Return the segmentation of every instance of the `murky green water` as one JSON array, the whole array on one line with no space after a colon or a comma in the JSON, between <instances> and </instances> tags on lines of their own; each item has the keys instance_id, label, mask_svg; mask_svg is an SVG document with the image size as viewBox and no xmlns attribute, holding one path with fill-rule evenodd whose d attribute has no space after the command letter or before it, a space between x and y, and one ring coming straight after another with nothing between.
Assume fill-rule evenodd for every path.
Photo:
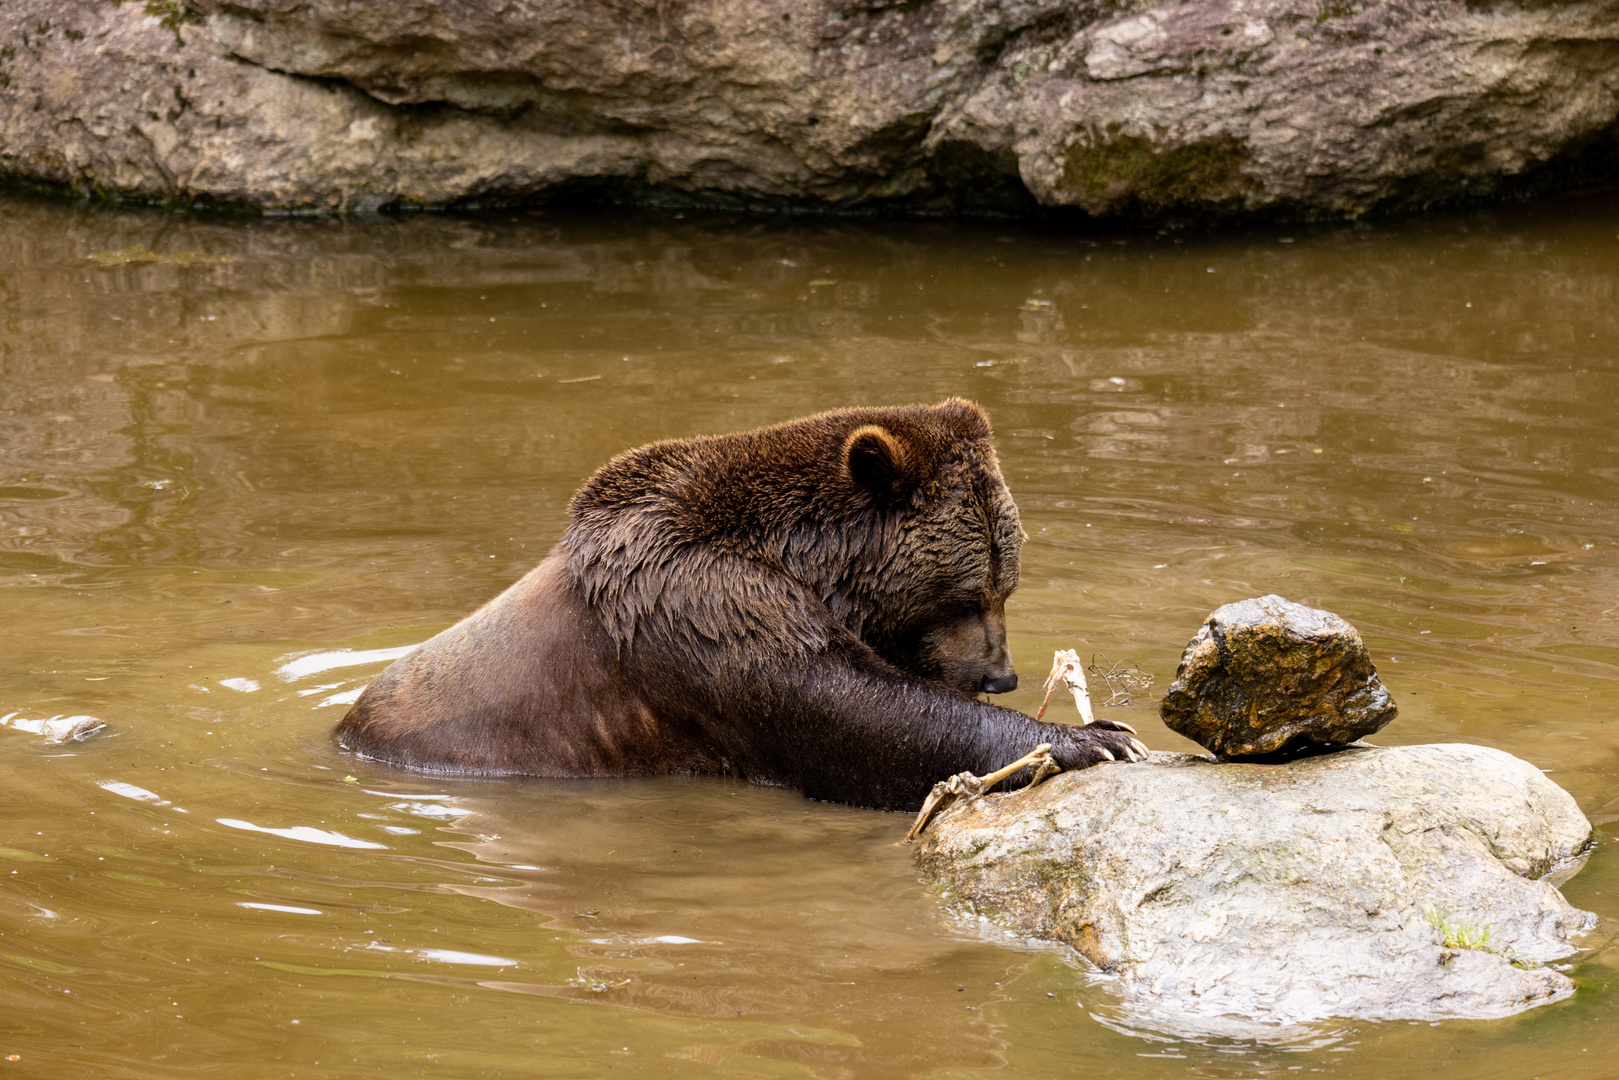
<instances>
[{"instance_id":1,"label":"murky green water","mask_svg":"<svg viewBox=\"0 0 1619 1080\"><path fill-rule=\"evenodd\" d=\"M557 213L343 222L205 220L0 201L0 717L0 999L0 1065L26 1077L721 1076L742 1077L1069 1076L1601 1077L1612 1073L1619 866L1606 823L1619 813L1619 206L1596 202L1393 225L1223 236L1070 236L1017 226L574 217ZM1195 1045L1120 1027L1109 990L1059 950L1020 947L951 918L915 877L900 818L727 781L473 782L415 776L348 758L328 738L345 702L393 650L436 632L521 575L560 534L569 493L615 451L656 438L738 429L834 406L934 399L971 396L989 408L1031 539L1009 617L1028 710L1054 647L1138 663L1166 686L1181 648L1214 605L1270 591L1337 611L1360 627L1402 711L1381 742L1471 741L1501 747L1546 768L1602 827L1600 847L1566 894L1607 919L1577 961L1575 998L1501 1022L1322 1024L1307 1038L1266 1045ZM81 713L106 720L107 734L57 747L25 729L35 720ZM1141 701L1122 710L1154 748L1184 747Z\"/></svg>"}]
</instances>

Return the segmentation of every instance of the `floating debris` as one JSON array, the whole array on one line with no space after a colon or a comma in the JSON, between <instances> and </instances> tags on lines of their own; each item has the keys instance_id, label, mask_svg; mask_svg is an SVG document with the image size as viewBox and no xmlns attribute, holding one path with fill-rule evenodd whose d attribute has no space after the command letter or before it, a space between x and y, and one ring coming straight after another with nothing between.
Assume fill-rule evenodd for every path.
<instances>
[{"instance_id":1,"label":"floating debris","mask_svg":"<svg viewBox=\"0 0 1619 1080\"><path fill-rule=\"evenodd\" d=\"M1110 663L1105 669L1100 665L1107 662L1107 658L1094 656L1087 670L1092 677L1099 680L1107 687L1109 697L1100 703L1104 707L1125 707L1131 704L1135 694L1149 695L1154 676L1139 668L1133 661L1125 660Z\"/></svg>"}]
</instances>

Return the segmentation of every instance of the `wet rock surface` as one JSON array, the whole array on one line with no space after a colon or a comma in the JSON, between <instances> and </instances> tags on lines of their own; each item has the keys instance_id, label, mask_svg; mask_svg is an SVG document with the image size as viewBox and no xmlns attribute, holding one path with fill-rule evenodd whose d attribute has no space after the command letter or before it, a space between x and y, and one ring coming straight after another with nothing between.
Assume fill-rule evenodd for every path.
<instances>
[{"instance_id":1,"label":"wet rock surface","mask_svg":"<svg viewBox=\"0 0 1619 1080\"><path fill-rule=\"evenodd\" d=\"M1591 182L1569 163L1613 151L1619 106L1619 0L1520 6L1413 0L1321 5L1313 0L1201 0L1096 6L1045 0L938 0L922 4L765 0L756 3L546 0L515 6L493 0L202 0L141 4L80 0L13 0L0 8L0 177L122 197L305 210L540 200L579 191L674 204L900 208L927 211L1068 207L1109 219L1353 214L1502 192L1540 169L1541 184Z\"/></svg>"},{"instance_id":2,"label":"wet rock surface","mask_svg":"<svg viewBox=\"0 0 1619 1080\"><path fill-rule=\"evenodd\" d=\"M1492 748L1448 744L1391 748L1361 747L1281 764L1221 764L1199 757L1158 752L1145 763L1107 765L1059 776L1032 790L996 795L943 811L919 841L918 862L958 911L983 916L1016 934L1065 942L1113 979L1131 1016L1161 1029L1252 1035L1252 1025L1297 1024L1330 1017L1407 1020L1502 1016L1572 994L1569 977L1544 964L1574 952L1574 938L1596 919L1570 906L1550 881L1570 874L1592 831L1571 797L1530 764Z\"/></svg>"},{"instance_id":3,"label":"wet rock surface","mask_svg":"<svg viewBox=\"0 0 1619 1080\"><path fill-rule=\"evenodd\" d=\"M1357 630L1333 613L1296 604L1274 594L1222 606L1212 613L1188 645L1160 707L1164 724L1224 758L1300 753L1345 745L1380 730L1396 717L1396 707L1379 678Z\"/></svg>"}]
</instances>

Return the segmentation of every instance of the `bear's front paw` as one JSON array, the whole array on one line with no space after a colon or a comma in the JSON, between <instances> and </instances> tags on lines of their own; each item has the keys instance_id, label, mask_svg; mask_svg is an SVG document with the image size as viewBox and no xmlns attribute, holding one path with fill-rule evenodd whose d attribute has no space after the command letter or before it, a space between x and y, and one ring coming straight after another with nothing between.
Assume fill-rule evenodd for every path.
<instances>
[{"instance_id":1,"label":"bear's front paw","mask_svg":"<svg viewBox=\"0 0 1619 1080\"><path fill-rule=\"evenodd\" d=\"M1131 734L1127 726L1113 721L1099 720L1087 726L1074 730L1069 744L1054 750L1054 757L1066 769L1081 769L1108 761L1134 761L1147 759L1148 748Z\"/></svg>"}]
</instances>

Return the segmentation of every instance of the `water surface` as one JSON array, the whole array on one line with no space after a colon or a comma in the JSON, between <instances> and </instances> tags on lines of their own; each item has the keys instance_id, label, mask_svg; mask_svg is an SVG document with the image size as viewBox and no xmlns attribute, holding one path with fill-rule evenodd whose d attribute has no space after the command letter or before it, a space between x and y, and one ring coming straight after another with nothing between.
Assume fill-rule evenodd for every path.
<instances>
[{"instance_id":1,"label":"water surface","mask_svg":"<svg viewBox=\"0 0 1619 1080\"><path fill-rule=\"evenodd\" d=\"M1616 1021L1612 824L1619 810L1619 212L1601 201L1385 225L1228 234L1082 235L1011 226L530 213L337 221L204 219L11 200L0 201L0 610L0 821L0 1056L26 1077L310 1076L1163 1077L1605 1076ZM986 406L1031 540L1009 618L1024 688L1002 700L1031 712L1053 648L1140 665L1165 688L1184 644L1215 605L1268 591L1339 612L1360 628L1401 710L1383 743L1459 740L1500 747L1545 768L1599 825L1599 847L1566 894L1605 919L1570 969L1580 989L1572 999L1502 1021L1318 1025L1250 1043L1199 1043L1122 1024L1108 987L1062 950L1021 944L953 917L918 879L900 839L907 820L711 777L614 782L462 781L408 774L344 755L328 737L347 700L399 650L441 629L525 572L562 533L567 497L607 457L652 439L748 428L835 406L936 400L952 393ZM85 742L47 747L29 725L78 714L109 725ZM1140 696L1119 710L1156 749L1186 748Z\"/></svg>"}]
</instances>

